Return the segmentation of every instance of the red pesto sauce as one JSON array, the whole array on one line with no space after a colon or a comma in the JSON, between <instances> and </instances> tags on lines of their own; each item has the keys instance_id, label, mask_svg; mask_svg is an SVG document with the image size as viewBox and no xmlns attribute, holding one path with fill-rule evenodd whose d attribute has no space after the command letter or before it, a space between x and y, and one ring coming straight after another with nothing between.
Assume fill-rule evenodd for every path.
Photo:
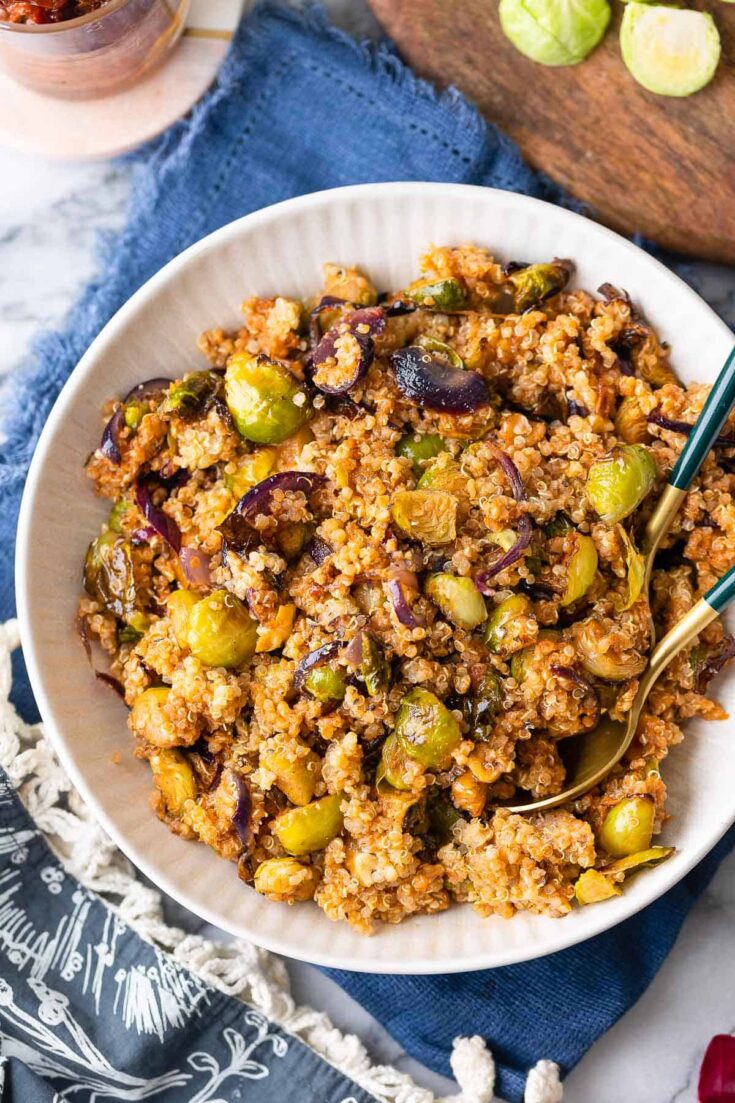
<instances>
[{"instance_id":1,"label":"red pesto sauce","mask_svg":"<svg viewBox=\"0 0 735 1103\"><path fill-rule=\"evenodd\" d=\"M56 23L82 16L103 6L108 0L0 0L0 22L35 24L43 24Z\"/></svg>"}]
</instances>

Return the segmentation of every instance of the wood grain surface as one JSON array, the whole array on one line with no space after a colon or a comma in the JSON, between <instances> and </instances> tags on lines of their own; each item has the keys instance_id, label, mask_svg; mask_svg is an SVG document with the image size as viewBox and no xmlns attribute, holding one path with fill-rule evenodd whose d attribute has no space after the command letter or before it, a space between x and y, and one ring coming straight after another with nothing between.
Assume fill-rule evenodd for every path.
<instances>
[{"instance_id":1,"label":"wood grain surface","mask_svg":"<svg viewBox=\"0 0 735 1103\"><path fill-rule=\"evenodd\" d=\"M696 95L682 99L654 96L639 86L627 72L619 53L618 30L623 5L616 2L613 21L603 44L583 63L574 67L548 68L527 60L510 45L500 29L496 0L369 0L373 11L406 60L417 71L442 86L454 84L475 101L488 119L497 123L517 141L527 160L588 204L600 220L625 234L640 232L669 249L722 262L735 263L735 5L714 0L698 5L713 12L722 38L723 56L713 83Z\"/></svg>"}]
</instances>

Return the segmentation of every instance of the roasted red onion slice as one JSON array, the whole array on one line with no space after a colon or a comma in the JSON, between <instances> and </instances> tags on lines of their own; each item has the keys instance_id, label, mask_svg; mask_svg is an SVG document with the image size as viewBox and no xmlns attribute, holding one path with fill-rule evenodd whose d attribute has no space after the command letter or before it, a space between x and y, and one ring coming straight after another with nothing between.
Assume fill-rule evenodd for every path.
<instances>
[{"instance_id":1,"label":"roasted red onion slice","mask_svg":"<svg viewBox=\"0 0 735 1103\"><path fill-rule=\"evenodd\" d=\"M314 348L319 344L321 337L318 321L319 316L325 311L341 307L352 305L349 301L336 296L327 295L322 297L319 303L311 311L309 315L309 335L311 347Z\"/></svg>"},{"instance_id":2,"label":"roasted red onion slice","mask_svg":"<svg viewBox=\"0 0 735 1103\"><path fill-rule=\"evenodd\" d=\"M325 645L311 652L303 659L298 664L294 673L293 683L296 690L301 689L307 674L314 668L323 665L336 655L341 650L341 644L336 642Z\"/></svg>"},{"instance_id":3,"label":"roasted red onion slice","mask_svg":"<svg viewBox=\"0 0 735 1103\"><path fill-rule=\"evenodd\" d=\"M488 587L489 580L502 571L517 561L528 546L532 535L532 524L530 518L524 513L518 521L518 538L515 544L494 563L475 577L475 582L482 593L487 594L493 592Z\"/></svg>"},{"instance_id":4,"label":"roasted red onion slice","mask_svg":"<svg viewBox=\"0 0 735 1103\"><path fill-rule=\"evenodd\" d=\"M263 480L241 497L234 509L225 519L218 528L224 539L227 546L238 552L243 552L256 545L263 542L263 538L252 522L258 516L269 514L272 508L274 491L291 492L300 491L307 495L325 484L327 480L324 476L309 472L287 471L276 473Z\"/></svg>"},{"instance_id":5,"label":"roasted red onion slice","mask_svg":"<svg viewBox=\"0 0 735 1103\"><path fill-rule=\"evenodd\" d=\"M126 395L124 401L139 400L161 394L168 390L169 386L174 380L170 378L162 377L154 377L137 384Z\"/></svg>"},{"instance_id":6,"label":"roasted red onion slice","mask_svg":"<svg viewBox=\"0 0 735 1103\"><path fill-rule=\"evenodd\" d=\"M570 666L559 664L551 664L549 669L555 676L571 682L589 691L594 691L589 681Z\"/></svg>"},{"instance_id":7,"label":"roasted red onion slice","mask_svg":"<svg viewBox=\"0 0 735 1103\"><path fill-rule=\"evenodd\" d=\"M415 312L418 308L417 304L411 300L398 298L389 303L383 305L387 317L392 317L403 316Z\"/></svg>"},{"instance_id":8,"label":"roasted red onion slice","mask_svg":"<svg viewBox=\"0 0 735 1103\"><path fill-rule=\"evenodd\" d=\"M405 586L399 579L395 578L389 581L387 585L392 604L398 621L404 626L412 629L423 625L423 619L415 615L409 603Z\"/></svg>"},{"instance_id":9,"label":"roasted red onion slice","mask_svg":"<svg viewBox=\"0 0 735 1103\"><path fill-rule=\"evenodd\" d=\"M648 422L666 430L689 436L694 426L684 421L671 419L666 417L657 411L654 411L647 416ZM730 448L735 447L735 435L720 434L715 439L712 445L713 448Z\"/></svg>"},{"instance_id":10,"label":"roasted red onion slice","mask_svg":"<svg viewBox=\"0 0 735 1103\"><path fill-rule=\"evenodd\" d=\"M324 540L316 534L307 544L304 550L306 554L310 556L317 566L321 566L333 553L334 549Z\"/></svg>"},{"instance_id":11,"label":"roasted red onion slice","mask_svg":"<svg viewBox=\"0 0 735 1103\"><path fill-rule=\"evenodd\" d=\"M701 694L705 693L710 681L718 674L725 664L735 658L735 637L725 636L719 645L709 653L706 656L697 670L695 682L697 692Z\"/></svg>"},{"instance_id":12,"label":"roasted red onion slice","mask_svg":"<svg viewBox=\"0 0 735 1103\"><path fill-rule=\"evenodd\" d=\"M124 412L124 407L120 406L112 415L105 426L100 443L99 450L110 462L118 465L122 460L119 443L120 432L125 425Z\"/></svg>"},{"instance_id":13,"label":"roasted red onion slice","mask_svg":"<svg viewBox=\"0 0 735 1103\"><path fill-rule=\"evenodd\" d=\"M235 810L232 817L232 825L244 847L246 851L250 849L253 840L252 823L252 798L247 781L238 775L234 774L234 782L237 794Z\"/></svg>"},{"instance_id":14,"label":"roasted red onion slice","mask_svg":"<svg viewBox=\"0 0 735 1103\"><path fill-rule=\"evenodd\" d=\"M184 574L191 585L196 588L209 588L211 584L210 571L210 558L198 548L189 546L180 548L179 558Z\"/></svg>"},{"instance_id":15,"label":"roasted red onion slice","mask_svg":"<svg viewBox=\"0 0 735 1103\"><path fill-rule=\"evenodd\" d=\"M166 541L177 554L181 548L181 534L175 521L154 504L150 491L145 483L139 483L136 488L136 503L143 514L148 524Z\"/></svg>"},{"instance_id":16,"label":"roasted red onion slice","mask_svg":"<svg viewBox=\"0 0 735 1103\"><path fill-rule=\"evenodd\" d=\"M513 497L516 501L521 502L527 500L527 498L521 475L512 459L503 451L496 447L493 451L499 465L503 470L510 484Z\"/></svg>"},{"instance_id":17,"label":"roasted red onion slice","mask_svg":"<svg viewBox=\"0 0 735 1103\"><path fill-rule=\"evenodd\" d=\"M311 366L312 380L315 386L324 393L334 395L345 394L362 378L372 363L374 356L374 344L373 337L382 333L385 327L385 313L381 307L366 307L353 312L327 331L318 344L313 354ZM329 361L334 361L339 369L339 352L337 345L344 336L351 336L355 343L356 356L348 373L342 378L328 379L318 370Z\"/></svg>"},{"instance_id":18,"label":"roasted red onion slice","mask_svg":"<svg viewBox=\"0 0 735 1103\"><path fill-rule=\"evenodd\" d=\"M489 404L490 394L484 378L475 371L455 369L447 360L418 346L408 346L393 353L391 359L398 387L404 395L422 407L457 415L471 412Z\"/></svg>"},{"instance_id":19,"label":"roasted red onion slice","mask_svg":"<svg viewBox=\"0 0 735 1103\"><path fill-rule=\"evenodd\" d=\"M95 678L107 686L115 692L118 697L125 701L125 690L120 680L106 672L94 670Z\"/></svg>"}]
</instances>

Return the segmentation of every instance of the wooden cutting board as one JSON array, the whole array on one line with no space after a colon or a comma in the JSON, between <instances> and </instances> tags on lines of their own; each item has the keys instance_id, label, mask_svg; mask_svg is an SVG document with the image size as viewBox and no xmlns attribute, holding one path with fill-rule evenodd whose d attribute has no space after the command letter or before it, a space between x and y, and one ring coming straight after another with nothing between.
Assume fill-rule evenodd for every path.
<instances>
[{"instance_id":1,"label":"wooden cutting board","mask_svg":"<svg viewBox=\"0 0 735 1103\"><path fill-rule=\"evenodd\" d=\"M500 29L496 0L369 0L373 11L406 60L417 71L442 86L453 83L478 104L484 115L514 137L527 160L588 204L600 220L627 235L638 231L669 249L722 262L735 263L735 4L707 0L699 5L713 13L722 37L723 56L713 82L699 94L683 99L654 96L635 83L624 66L619 52L618 31L623 5L615 2L613 21L604 42L584 63L570 68L545 68L526 59L511 46Z\"/></svg>"}]
</instances>

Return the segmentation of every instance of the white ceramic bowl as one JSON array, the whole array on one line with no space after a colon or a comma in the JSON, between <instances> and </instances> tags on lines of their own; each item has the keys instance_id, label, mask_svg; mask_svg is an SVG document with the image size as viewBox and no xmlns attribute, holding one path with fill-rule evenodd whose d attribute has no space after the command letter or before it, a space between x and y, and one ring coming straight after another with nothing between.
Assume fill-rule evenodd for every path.
<instances>
[{"instance_id":1,"label":"white ceramic bowl","mask_svg":"<svg viewBox=\"0 0 735 1103\"><path fill-rule=\"evenodd\" d=\"M672 816L662 840L679 848L674 858L628 883L623 897L576 911L562 920L521 914L512 920L482 919L465 906L382 929L372 938L361 937L345 924L335 924L311 903L289 908L263 898L238 880L235 869L207 848L175 837L149 811L150 772L133 757L122 704L93 678L73 626L84 552L106 511L82 472L83 460L99 439L101 403L147 376L180 373L203 363L194 342L205 327L239 325L238 305L247 294L309 296L320 286L321 266L327 260L362 266L381 288L399 288L415 275L418 255L431 243L475 242L490 247L500 259L531 260L562 256L576 260L578 285L594 290L605 280L627 289L673 349L673 362L682 379L713 380L732 344L731 332L687 286L647 254L615 234L573 213L516 194L458 185L399 183L350 187L287 201L232 223L179 255L134 295L102 331L70 377L44 429L27 481L18 533L17 590L25 657L48 735L75 784L115 842L153 882L192 911L229 932L286 955L336 967L377 972L424 973L470 970L521 961L562 949L615 925L667 891L712 847L735 818L735 762L728 723L689 723L686 739L664 763ZM735 703L733 679L720 681L717 693L727 708Z\"/></svg>"}]
</instances>

